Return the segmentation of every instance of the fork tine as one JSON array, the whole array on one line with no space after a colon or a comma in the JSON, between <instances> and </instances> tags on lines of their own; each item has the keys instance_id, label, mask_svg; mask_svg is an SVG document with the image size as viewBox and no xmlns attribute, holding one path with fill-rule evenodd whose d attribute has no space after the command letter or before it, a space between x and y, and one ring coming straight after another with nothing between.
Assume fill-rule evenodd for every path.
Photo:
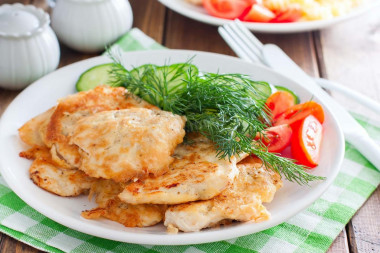
<instances>
[{"instance_id":1,"label":"fork tine","mask_svg":"<svg viewBox=\"0 0 380 253\"><path fill-rule=\"evenodd\" d=\"M261 56L261 48L259 48L254 44L252 43L251 39L247 37L246 33L243 32L241 28L239 28L237 24L235 22L231 22L223 26L229 33L233 35L234 40L249 54L247 55L254 55L256 59L257 59L261 62L263 62L263 60Z\"/></svg>"},{"instance_id":2,"label":"fork tine","mask_svg":"<svg viewBox=\"0 0 380 253\"><path fill-rule=\"evenodd\" d=\"M234 29L233 29L228 25L224 25L223 28L225 32L226 36L228 33L229 40L227 40L233 44L235 48L239 48L234 52L237 52L237 54L244 54L244 59L246 59L252 62L257 62L261 60L257 58L256 54L251 52L252 51L249 47L249 45L244 42L236 33Z\"/></svg>"},{"instance_id":3,"label":"fork tine","mask_svg":"<svg viewBox=\"0 0 380 253\"><path fill-rule=\"evenodd\" d=\"M254 45L261 51L262 50L264 45L261 42L256 36L247 29L239 19L235 19L234 21L236 25L246 36L252 43Z\"/></svg>"},{"instance_id":4,"label":"fork tine","mask_svg":"<svg viewBox=\"0 0 380 253\"><path fill-rule=\"evenodd\" d=\"M219 33L222 37L228 44L238 57L250 62L252 61L251 57L249 57L247 53L236 43L234 39L223 27L219 27L218 30Z\"/></svg>"}]
</instances>

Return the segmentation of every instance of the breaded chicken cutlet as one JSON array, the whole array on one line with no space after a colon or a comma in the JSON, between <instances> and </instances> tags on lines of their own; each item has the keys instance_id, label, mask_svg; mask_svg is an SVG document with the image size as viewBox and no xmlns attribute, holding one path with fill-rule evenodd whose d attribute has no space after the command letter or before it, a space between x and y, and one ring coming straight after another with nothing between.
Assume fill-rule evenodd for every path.
<instances>
[{"instance_id":1,"label":"breaded chicken cutlet","mask_svg":"<svg viewBox=\"0 0 380 253\"><path fill-rule=\"evenodd\" d=\"M98 205L98 207L91 210L85 211L82 212L82 217L89 219L93 219L104 218L112 220L122 224L127 227L143 227L155 225L163 220L165 211L167 207L164 205L151 205L147 204L137 205L131 205L121 201L117 196L123 189L122 185L111 180L99 179L91 185L90 198L95 195L95 201Z\"/></svg>"},{"instance_id":2,"label":"breaded chicken cutlet","mask_svg":"<svg viewBox=\"0 0 380 253\"><path fill-rule=\"evenodd\" d=\"M156 204L177 204L192 201L209 199L221 193L227 186L231 184L239 172L235 164L247 155L243 154L238 157L234 157L222 159L218 158L214 143L205 137L199 134L189 134L186 142L178 145L174 152L175 161L171 164L168 172L159 177L149 178L129 184L119 196L122 201L133 204L151 203Z\"/></svg>"},{"instance_id":3,"label":"breaded chicken cutlet","mask_svg":"<svg viewBox=\"0 0 380 253\"><path fill-rule=\"evenodd\" d=\"M204 228L215 226L226 220L249 221L259 222L269 219L270 215L261 202L271 202L276 191L283 185L279 174L265 168L260 159L252 157L248 157L238 164L239 174L231 185L220 194L212 199L208 200L192 202L169 207L165 214L165 226L171 229L178 229L185 232L199 231Z\"/></svg>"},{"instance_id":4,"label":"breaded chicken cutlet","mask_svg":"<svg viewBox=\"0 0 380 253\"><path fill-rule=\"evenodd\" d=\"M52 114L46 128L41 129L42 138L45 144L51 149L53 160L60 164L64 163L68 165L64 167L78 168L80 165L80 155L77 146L70 144L69 134L78 120L98 112L123 109L132 108L139 108L158 109L158 108L142 100L137 100L128 94L127 90L121 87L115 88L104 86L98 86L92 90L81 92L68 96L59 100L55 110Z\"/></svg>"},{"instance_id":5,"label":"breaded chicken cutlet","mask_svg":"<svg viewBox=\"0 0 380 253\"><path fill-rule=\"evenodd\" d=\"M29 159L35 159L30 170L31 179L39 186L44 189L62 196L74 196L86 190L78 190L79 179L89 177L77 168L82 164L82 158L77 145L70 143L70 134L75 127L76 123L83 118L106 111L111 110L110 117L116 119L113 123L127 126L131 122L136 121L135 125L145 120L145 128L156 128L156 143L153 135L145 139L145 147L143 142L134 142L130 146L135 145L135 150L120 146L117 154L111 154L115 157L129 152L133 159L130 164L136 161L135 155L146 150L149 144L155 144L150 147L157 149L140 156L140 161L134 164L140 164L129 171L127 167L122 173L113 177L121 181L129 179L133 177L148 174L161 174L168 170L168 166L172 159L171 154L177 144L181 142L185 133L184 128L185 119L163 111L141 100L137 100L130 96L124 88L115 88L100 86L92 90L71 95L59 101L58 105L35 117L23 125L19 130L20 138L27 144L33 147L28 150L21 152L20 156ZM102 138L95 138L95 141L100 139L104 141L114 134L114 141L128 141L127 139L117 140L121 129L115 129ZM61 183L71 189L66 192L59 188L59 176L63 177ZM85 125L79 125L83 133L90 133L84 131ZM123 108L132 108L131 112L122 111ZM149 136L147 131L137 134ZM118 117L129 114L129 118ZM158 152L155 162L153 155ZM168 138L163 138L169 130ZM145 109L137 110L140 108L150 108L155 110ZM101 146L99 142L91 145ZM108 123L103 121L102 128ZM132 131L131 124L127 131ZM135 136L138 131L134 130ZM147 161L144 165L143 160Z\"/></svg>"},{"instance_id":6,"label":"breaded chicken cutlet","mask_svg":"<svg viewBox=\"0 0 380 253\"><path fill-rule=\"evenodd\" d=\"M78 121L73 128L70 143L79 147L79 152L81 156L81 163L79 169L83 171L92 177L110 179L120 182L125 182L136 177L141 178L149 176L158 176L168 171L169 165L174 159L171 155L178 144L182 142L185 135L185 118L165 111L140 108L108 111L94 114Z\"/></svg>"}]
</instances>

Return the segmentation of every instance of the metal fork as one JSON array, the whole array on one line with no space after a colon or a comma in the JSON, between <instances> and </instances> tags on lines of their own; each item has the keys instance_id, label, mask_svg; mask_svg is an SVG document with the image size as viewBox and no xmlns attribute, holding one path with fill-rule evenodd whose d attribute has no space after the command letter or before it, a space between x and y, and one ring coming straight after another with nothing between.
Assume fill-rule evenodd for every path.
<instances>
[{"instance_id":1,"label":"metal fork","mask_svg":"<svg viewBox=\"0 0 380 253\"><path fill-rule=\"evenodd\" d=\"M238 19L235 20L224 25L219 27L218 30L222 37L236 54L241 58L247 61L252 62L258 62L267 66L268 65L265 59L262 55L262 50L265 45L251 33ZM333 90L341 93L363 105L372 110L380 114L380 104L373 100L357 92L337 83L328 80L323 78L314 78L314 79L318 85L324 88Z\"/></svg>"}]
</instances>

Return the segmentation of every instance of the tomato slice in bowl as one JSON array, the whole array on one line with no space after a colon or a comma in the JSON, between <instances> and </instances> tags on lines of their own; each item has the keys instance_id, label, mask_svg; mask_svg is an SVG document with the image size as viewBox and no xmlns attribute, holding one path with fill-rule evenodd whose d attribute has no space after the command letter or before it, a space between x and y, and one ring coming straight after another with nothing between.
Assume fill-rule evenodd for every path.
<instances>
[{"instance_id":1,"label":"tomato slice in bowl","mask_svg":"<svg viewBox=\"0 0 380 253\"><path fill-rule=\"evenodd\" d=\"M275 117L273 121L273 125L277 125L288 124L293 128L309 115L313 115L321 124L324 122L324 113L323 109L321 105L313 101L309 101L304 103L295 105L289 108L285 111L276 117Z\"/></svg>"},{"instance_id":2,"label":"tomato slice in bowl","mask_svg":"<svg viewBox=\"0 0 380 253\"><path fill-rule=\"evenodd\" d=\"M271 112L272 116L272 118L275 118L289 108L295 105L294 98L289 92L283 91L278 91L269 96L265 104Z\"/></svg>"},{"instance_id":3,"label":"tomato slice in bowl","mask_svg":"<svg viewBox=\"0 0 380 253\"><path fill-rule=\"evenodd\" d=\"M242 15L242 14L246 9L252 5L254 1L252 0L203 0L203 5L210 15L221 18L228 19L233 19L237 18Z\"/></svg>"},{"instance_id":4,"label":"tomato slice in bowl","mask_svg":"<svg viewBox=\"0 0 380 253\"><path fill-rule=\"evenodd\" d=\"M269 152L273 152L278 153L282 151L290 144L292 135L292 130L289 125L285 124L284 125L280 125L272 127L265 129L263 133L261 135L260 133L260 138L264 145L267 146Z\"/></svg>"},{"instance_id":5,"label":"tomato slice in bowl","mask_svg":"<svg viewBox=\"0 0 380 253\"><path fill-rule=\"evenodd\" d=\"M323 127L317 118L312 115L308 115L302 122L297 130L295 131L291 141L291 148L292 154L294 159L301 164L312 168L317 166L319 162L319 157L322 138Z\"/></svg>"}]
</instances>

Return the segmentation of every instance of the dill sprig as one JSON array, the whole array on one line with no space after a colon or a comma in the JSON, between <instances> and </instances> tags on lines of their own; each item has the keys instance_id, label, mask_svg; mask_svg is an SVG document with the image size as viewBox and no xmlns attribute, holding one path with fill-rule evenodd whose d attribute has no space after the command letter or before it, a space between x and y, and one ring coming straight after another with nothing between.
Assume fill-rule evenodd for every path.
<instances>
[{"instance_id":1,"label":"dill sprig","mask_svg":"<svg viewBox=\"0 0 380 253\"><path fill-rule=\"evenodd\" d=\"M266 96L260 91L259 87L245 75L237 74L220 74L206 73L201 77L188 83L187 90L182 97L187 103L182 113L187 119L186 130L189 132L199 132L207 137L215 143L219 158L229 157L243 152L251 154L252 148L252 140L256 133L264 130L270 122L265 111L265 105Z\"/></svg>"},{"instance_id":2,"label":"dill sprig","mask_svg":"<svg viewBox=\"0 0 380 253\"><path fill-rule=\"evenodd\" d=\"M293 160L282 157L268 151L261 141L252 141L258 132L262 134L270 123L268 110L265 105L268 94L264 93L262 87L267 87L268 83L253 81L249 76L240 74L225 74L205 73L199 74L196 67L189 62L170 65L158 66L149 64L135 68L130 71L126 70L121 62L111 55L115 64L111 74L114 85L122 85L133 94L163 110L186 116L187 120L186 127L186 132L198 132L204 135L215 143L218 158L226 158L243 153L253 154L259 157L267 167L279 173L290 181L300 184L307 184L311 181L324 179L323 177L315 176L307 173L304 166L295 164Z\"/></svg>"}]
</instances>

